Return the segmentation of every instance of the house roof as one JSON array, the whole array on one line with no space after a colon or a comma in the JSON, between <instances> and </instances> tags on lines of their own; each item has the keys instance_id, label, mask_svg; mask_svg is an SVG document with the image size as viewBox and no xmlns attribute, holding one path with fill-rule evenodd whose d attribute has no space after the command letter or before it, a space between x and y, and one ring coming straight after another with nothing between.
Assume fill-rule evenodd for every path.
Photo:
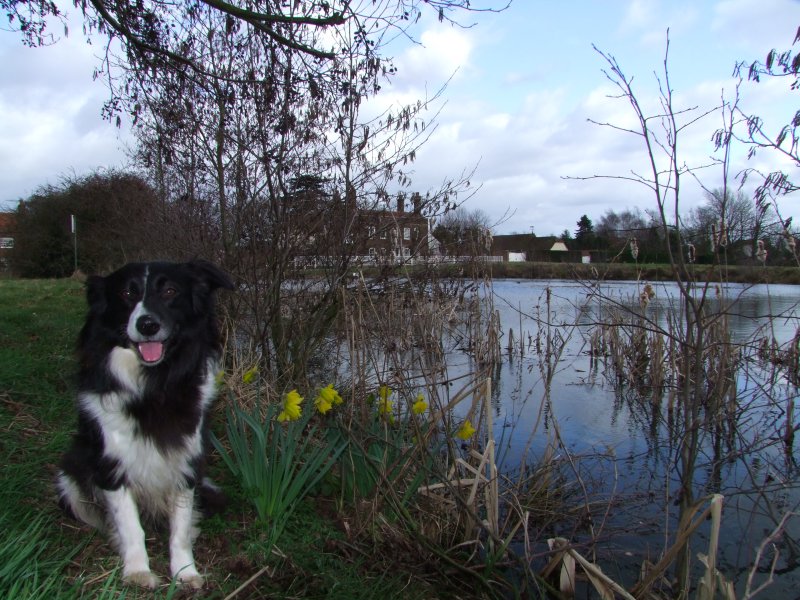
<instances>
[{"instance_id":1,"label":"house roof","mask_svg":"<svg viewBox=\"0 0 800 600\"><path fill-rule=\"evenodd\" d=\"M568 249L565 243L561 241L556 241L550 249L550 251L561 252L566 252L569 250Z\"/></svg>"}]
</instances>

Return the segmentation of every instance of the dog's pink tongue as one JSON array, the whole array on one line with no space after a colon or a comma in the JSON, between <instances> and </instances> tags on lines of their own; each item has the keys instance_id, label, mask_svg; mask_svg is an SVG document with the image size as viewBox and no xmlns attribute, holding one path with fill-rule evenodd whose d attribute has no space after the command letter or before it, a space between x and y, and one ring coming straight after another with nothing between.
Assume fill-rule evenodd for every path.
<instances>
[{"instance_id":1,"label":"dog's pink tongue","mask_svg":"<svg viewBox=\"0 0 800 600\"><path fill-rule=\"evenodd\" d=\"M161 358L163 350L163 344L160 342L143 342L138 345L139 350L142 357L145 362L156 362Z\"/></svg>"}]
</instances>

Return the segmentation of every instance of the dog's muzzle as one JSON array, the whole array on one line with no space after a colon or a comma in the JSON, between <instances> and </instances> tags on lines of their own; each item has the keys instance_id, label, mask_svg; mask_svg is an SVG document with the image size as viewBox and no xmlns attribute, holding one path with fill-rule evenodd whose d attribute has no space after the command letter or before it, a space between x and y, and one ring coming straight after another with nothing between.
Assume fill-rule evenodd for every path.
<instances>
[{"instance_id":1,"label":"dog's muzzle","mask_svg":"<svg viewBox=\"0 0 800 600\"><path fill-rule=\"evenodd\" d=\"M143 341L135 341L140 356L145 364L156 364L161 361L164 355L164 340L150 340L146 339ZM160 332L162 328L160 323L150 315L142 315L136 321L135 325L136 331L145 338L151 338L155 336Z\"/></svg>"}]
</instances>

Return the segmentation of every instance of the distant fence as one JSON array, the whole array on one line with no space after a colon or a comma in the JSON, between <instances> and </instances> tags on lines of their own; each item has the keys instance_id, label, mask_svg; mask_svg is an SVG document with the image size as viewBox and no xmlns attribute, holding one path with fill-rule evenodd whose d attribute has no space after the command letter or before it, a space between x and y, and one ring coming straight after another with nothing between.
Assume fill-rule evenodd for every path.
<instances>
[{"instance_id":1,"label":"distant fence","mask_svg":"<svg viewBox=\"0 0 800 600\"><path fill-rule=\"evenodd\" d=\"M503 256L423 256L386 258L367 255L359 255L352 258L351 265L356 266L408 265L460 264L473 262L490 263L498 263L503 262ZM294 258L294 267L298 269L307 269L324 268L339 263L340 259L333 257L321 256L299 256Z\"/></svg>"}]
</instances>

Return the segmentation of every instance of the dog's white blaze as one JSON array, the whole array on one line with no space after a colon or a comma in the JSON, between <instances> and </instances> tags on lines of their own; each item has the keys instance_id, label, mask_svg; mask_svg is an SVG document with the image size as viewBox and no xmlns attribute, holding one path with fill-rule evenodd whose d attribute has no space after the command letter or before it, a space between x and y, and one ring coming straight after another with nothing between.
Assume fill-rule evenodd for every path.
<instances>
[{"instance_id":1,"label":"dog's white blaze","mask_svg":"<svg viewBox=\"0 0 800 600\"><path fill-rule=\"evenodd\" d=\"M141 317L149 314L149 312L145 309L143 301L139 301L134 308L130 316L127 324L126 331L128 338L135 341L143 341L144 337L142 335L136 328L136 322Z\"/></svg>"},{"instance_id":2,"label":"dog's white blaze","mask_svg":"<svg viewBox=\"0 0 800 600\"><path fill-rule=\"evenodd\" d=\"M128 338L134 341L143 341L142 335L138 331L136 328L136 321L142 316L149 314L149 313L144 306L144 299L141 299L135 306L128 320L126 331ZM147 289L147 282L149 274L149 267L146 267L142 284L142 297L144 298Z\"/></svg>"}]
</instances>

